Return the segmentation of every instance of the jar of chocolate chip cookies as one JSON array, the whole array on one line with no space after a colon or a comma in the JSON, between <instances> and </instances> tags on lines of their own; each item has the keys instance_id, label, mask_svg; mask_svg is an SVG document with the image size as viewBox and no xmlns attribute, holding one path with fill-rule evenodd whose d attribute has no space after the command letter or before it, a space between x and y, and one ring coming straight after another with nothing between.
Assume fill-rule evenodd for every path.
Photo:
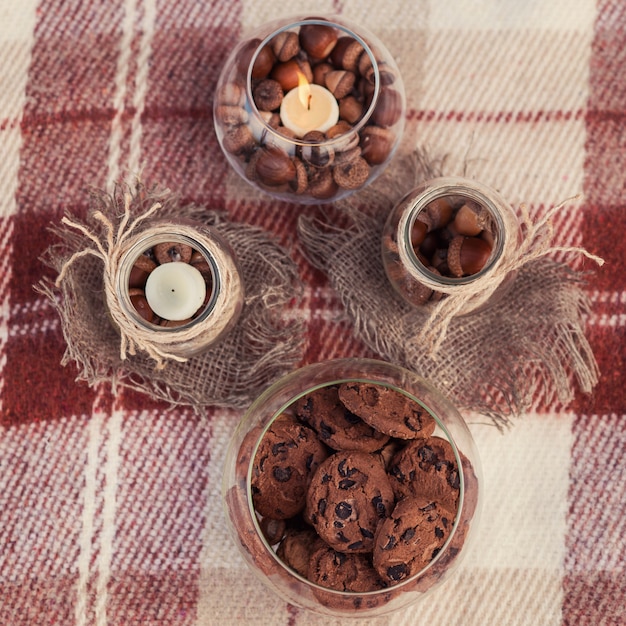
<instances>
[{"instance_id":1,"label":"jar of chocolate chip cookies","mask_svg":"<svg viewBox=\"0 0 626 626\"><path fill-rule=\"evenodd\" d=\"M326 615L379 616L407 606L423 598L452 574L476 536L482 494L480 461L471 434L459 412L434 386L406 369L382 361L365 359L341 359L309 365L293 372L271 386L249 408L235 431L227 453L223 481L223 502L232 537L246 561L268 587L289 603Z\"/></svg>"},{"instance_id":2,"label":"jar of chocolate chip cookies","mask_svg":"<svg viewBox=\"0 0 626 626\"><path fill-rule=\"evenodd\" d=\"M183 360L198 354L224 337L236 324L243 306L244 286L236 256L228 242L212 227L196 223L158 220L124 241L115 267L111 270L112 284L105 285L110 318L120 333L126 347L131 354L137 350L145 351L162 364L169 358Z\"/></svg>"},{"instance_id":3,"label":"jar of chocolate chip cookies","mask_svg":"<svg viewBox=\"0 0 626 626\"><path fill-rule=\"evenodd\" d=\"M382 235L382 257L384 268L391 285L403 299L414 307L430 308L449 296L455 296L459 302L458 315L474 312L498 301L511 285L516 273L512 262L521 240L519 222L511 205L504 200L497 191L473 180L455 177L443 177L427 181L413 189L398 202L388 217Z\"/></svg>"}]
</instances>

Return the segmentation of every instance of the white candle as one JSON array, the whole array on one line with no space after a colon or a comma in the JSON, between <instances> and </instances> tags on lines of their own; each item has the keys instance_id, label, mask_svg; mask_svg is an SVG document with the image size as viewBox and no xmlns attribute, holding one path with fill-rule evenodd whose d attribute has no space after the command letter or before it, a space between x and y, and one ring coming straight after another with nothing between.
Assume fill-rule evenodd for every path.
<instances>
[{"instance_id":1,"label":"white candle","mask_svg":"<svg viewBox=\"0 0 626 626\"><path fill-rule=\"evenodd\" d=\"M330 91L320 85L310 84L299 76L300 84L285 95L280 108L280 117L283 125L295 133L298 137L302 137L308 132L314 130L325 132L338 122L339 114L338 102Z\"/></svg>"},{"instance_id":2,"label":"white candle","mask_svg":"<svg viewBox=\"0 0 626 626\"><path fill-rule=\"evenodd\" d=\"M164 319L172 321L181 321L190 318L204 302L206 294L206 283L201 273L190 264L182 262L170 262L158 266L149 274L145 288L145 293L147 301L154 313Z\"/></svg>"}]
</instances>

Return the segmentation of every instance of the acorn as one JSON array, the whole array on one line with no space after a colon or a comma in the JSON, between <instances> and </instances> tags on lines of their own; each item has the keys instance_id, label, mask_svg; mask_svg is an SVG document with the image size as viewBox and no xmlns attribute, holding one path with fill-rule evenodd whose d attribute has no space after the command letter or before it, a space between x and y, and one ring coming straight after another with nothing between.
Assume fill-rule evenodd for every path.
<instances>
[{"instance_id":1,"label":"acorn","mask_svg":"<svg viewBox=\"0 0 626 626\"><path fill-rule=\"evenodd\" d=\"M128 293L131 303L139 315L148 322L153 323L155 315L148 302L142 289L138 288L130 288Z\"/></svg>"},{"instance_id":2,"label":"acorn","mask_svg":"<svg viewBox=\"0 0 626 626\"><path fill-rule=\"evenodd\" d=\"M286 93L299 85L299 74L303 74L309 83L313 82L313 73L310 64L306 61L294 58L283 63L277 63L270 72L270 77L279 83L285 93Z\"/></svg>"},{"instance_id":3,"label":"acorn","mask_svg":"<svg viewBox=\"0 0 626 626\"><path fill-rule=\"evenodd\" d=\"M334 150L332 146L324 145L326 138L325 134L320 131L313 130L306 133L302 138L303 144L300 149L300 154L303 161L308 164L314 167L328 167L334 162Z\"/></svg>"},{"instance_id":4,"label":"acorn","mask_svg":"<svg viewBox=\"0 0 626 626\"><path fill-rule=\"evenodd\" d=\"M335 70L328 73L325 78L325 83L326 87L335 97L338 100L342 99L350 93L355 83L356 76L352 72L345 70Z\"/></svg>"},{"instance_id":5,"label":"acorn","mask_svg":"<svg viewBox=\"0 0 626 626\"><path fill-rule=\"evenodd\" d=\"M258 109L262 111L272 111L279 108L283 99L283 89L278 81L271 79L263 79L253 88L253 95L254 101Z\"/></svg>"},{"instance_id":6,"label":"acorn","mask_svg":"<svg viewBox=\"0 0 626 626\"><path fill-rule=\"evenodd\" d=\"M331 61L335 67L354 72L358 71L359 60L364 50L363 46L355 39L349 36L344 36L339 38L331 54Z\"/></svg>"},{"instance_id":7,"label":"acorn","mask_svg":"<svg viewBox=\"0 0 626 626\"><path fill-rule=\"evenodd\" d=\"M318 59L322 59L328 56L336 45L338 38L337 31L331 25L315 24L305 24L301 27L299 35L301 48L311 57Z\"/></svg>"},{"instance_id":8,"label":"acorn","mask_svg":"<svg viewBox=\"0 0 626 626\"><path fill-rule=\"evenodd\" d=\"M453 216L453 209L452 205L447 197L444 196L436 198L429 202L426 208L426 213L430 221L430 228L431 230L443 228L449 224Z\"/></svg>"},{"instance_id":9,"label":"acorn","mask_svg":"<svg viewBox=\"0 0 626 626\"><path fill-rule=\"evenodd\" d=\"M326 84L326 75L330 72L334 70L333 66L329 63L324 62L316 64L313 68L313 83L323 86Z\"/></svg>"},{"instance_id":10,"label":"acorn","mask_svg":"<svg viewBox=\"0 0 626 626\"><path fill-rule=\"evenodd\" d=\"M394 125L400 118L402 114L402 98L400 94L397 90L390 88L383 88L379 93L378 99L372 117L374 123L383 127L389 127Z\"/></svg>"},{"instance_id":11,"label":"acorn","mask_svg":"<svg viewBox=\"0 0 626 626\"><path fill-rule=\"evenodd\" d=\"M356 189L362 186L367 180L369 176L370 168L367 162L359 156L355 158L344 161L336 165L333 169L333 177L338 186L344 189Z\"/></svg>"},{"instance_id":12,"label":"acorn","mask_svg":"<svg viewBox=\"0 0 626 626\"><path fill-rule=\"evenodd\" d=\"M163 242L155 245L153 249L155 257L159 264L162 264L170 262L178 262L189 263L193 253L193 249L187 244L180 242Z\"/></svg>"},{"instance_id":13,"label":"acorn","mask_svg":"<svg viewBox=\"0 0 626 626\"><path fill-rule=\"evenodd\" d=\"M276 58L273 51L269 45L265 45L259 52L255 60L252 70L252 79L261 79L267 77L274 65ZM253 56L261 43L260 39L256 38L247 41L242 47L237 56L237 65L241 74L247 75L248 69Z\"/></svg>"},{"instance_id":14,"label":"acorn","mask_svg":"<svg viewBox=\"0 0 626 626\"><path fill-rule=\"evenodd\" d=\"M156 268L156 263L149 257L145 254L141 254L136 260L131 270L129 278L129 287L131 288L144 287L149 274Z\"/></svg>"},{"instance_id":15,"label":"acorn","mask_svg":"<svg viewBox=\"0 0 626 626\"><path fill-rule=\"evenodd\" d=\"M374 126L368 126L361 132L361 137L362 157L371 165L378 165L384 163L387 159L392 151L395 139L394 133L385 128Z\"/></svg>"},{"instance_id":16,"label":"acorn","mask_svg":"<svg viewBox=\"0 0 626 626\"><path fill-rule=\"evenodd\" d=\"M493 250L487 241L476 237L468 237L460 235L451 240L448 250L447 257L448 265L450 272L454 277L459 277L473 275L481 271L488 261Z\"/></svg>"},{"instance_id":17,"label":"acorn","mask_svg":"<svg viewBox=\"0 0 626 626\"><path fill-rule=\"evenodd\" d=\"M296 175L296 168L290 157L281 149L274 147L269 147L261 154L256 162L256 173L260 181L269 186L279 186L288 183L294 179Z\"/></svg>"},{"instance_id":18,"label":"acorn","mask_svg":"<svg viewBox=\"0 0 626 626\"><path fill-rule=\"evenodd\" d=\"M428 224L418 219L415 219L411 227L410 239L412 247L417 250L424 240L428 231Z\"/></svg>"},{"instance_id":19,"label":"acorn","mask_svg":"<svg viewBox=\"0 0 626 626\"><path fill-rule=\"evenodd\" d=\"M339 114L341 119L351 124L355 124L361 117L363 113L363 104L354 96L348 95L339 100Z\"/></svg>"},{"instance_id":20,"label":"acorn","mask_svg":"<svg viewBox=\"0 0 626 626\"><path fill-rule=\"evenodd\" d=\"M292 31L281 31L272 39L271 44L272 49L278 61L284 62L296 56L300 52L300 47L298 34Z\"/></svg>"},{"instance_id":21,"label":"acorn","mask_svg":"<svg viewBox=\"0 0 626 626\"><path fill-rule=\"evenodd\" d=\"M467 203L464 203L457 211L452 224L454 230L458 234L469 236L475 236L481 233L489 223L489 214L488 210L481 206Z\"/></svg>"},{"instance_id":22,"label":"acorn","mask_svg":"<svg viewBox=\"0 0 626 626\"><path fill-rule=\"evenodd\" d=\"M338 191L338 186L334 179L330 168L314 168L309 173L309 193L314 197L321 200L326 200L332 198Z\"/></svg>"}]
</instances>

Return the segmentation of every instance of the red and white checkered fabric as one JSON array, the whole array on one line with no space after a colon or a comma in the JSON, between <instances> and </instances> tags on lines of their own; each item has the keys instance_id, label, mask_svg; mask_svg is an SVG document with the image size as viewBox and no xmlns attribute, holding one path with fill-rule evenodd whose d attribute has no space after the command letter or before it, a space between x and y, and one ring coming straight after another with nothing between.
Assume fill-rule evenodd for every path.
<instances>
[{"instance_id":1,"label":"red and white checkered fabric","mask_svg":"<svg viewBox=\"0 0 626 626\"><path fill-rule=\"evenodd\" d=\"M227 533L220 500L220 480L226 447L240 414L216 408L206 419L126 391L115 397L107 386L93 389L75 381L76 368L59 366L65 346L59 322L50 304L32 288L46 270L38 258L53 240L46 226L58 222L65 209L80 215L87 209L86 185L105 187L121 176L143 171L143 178L181 192L185 199L228 211L233 219L261 226L277 235L296 260L307 288L302 306L289 313L306 321L307 339L302 364L334 357L373 355L356 340L325 277L307 264L298 247L294 229L300 208L255 193L231 171L220 151L212 125L212 94L223 62L235 42L253 27L278 17L311 11L301 2L108 0L0 0L0 625L251 625L340 624L300 611L269 594L244 565ZM423 604L374 623L398 625L614 625L626 623L626 171L626 4L621 0L554 0L550 2L507 0L384 0L369 2L318 1L315 14L342 14L375 33L396 57L408 94L408 124L402 150L424 145L449 156L449 173L465 173L499 189L514 205L524 201L537 211L584 191L557 226L562 243L581 245L607 260L588 287L594 307L587 328L601 371L601 380L592 396L579 395L571 406L545 406L540 397L505 435L467 415L484 464L486 498L481 535L457 574Z\"/></svg>"}]
</instances>

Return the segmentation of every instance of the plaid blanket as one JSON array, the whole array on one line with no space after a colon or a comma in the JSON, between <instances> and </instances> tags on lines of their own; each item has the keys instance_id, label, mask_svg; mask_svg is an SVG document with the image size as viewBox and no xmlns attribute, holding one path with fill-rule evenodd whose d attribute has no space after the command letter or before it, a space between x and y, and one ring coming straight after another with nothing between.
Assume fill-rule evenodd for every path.
<instances>
[{"instance_id":1,"label":"plaid blanket","mask_svg":"<svg viewBox=\"0 0 626 626\"><path fill-rule=\"evenodd\" d=\"M218 408L201 417L183 408L173 410L143 395L75 382L76 368L59 365L66 345L54 309L32 287L47 270L38 258L53 240L46 227L59 221L65 209L83 215L87 206L86 185L106 187L116 179L142 171L144 180L168 186L189 200L228 212L233 219L272 231L297 262L306 288L303 304L290 313L306 321L307 339L302 364L340 356L375 356L356 339L325 276L308 265L293 234L300 209L254 192L230 169L219 148L212 123L212 92L229 50L249 30L278 16L308 13L311 6L300 2L107 0L0 0L0 625L87 625L340 624L300 611L267 592L245 566L226 530L219 486L226 446L241 414ZM626 6L623 0L556 0L549 2L506 0L383 0L379 2L318 1L316 14L342 14L375 33L387 45L400 66L409 101L403 151L423 144L447 154L450 173L465 174L499 189L512 203L542 209L584 191L556 226L562 243L581 245L608 261L587 286L593 305L587 328L602 375L593 395L579 394L570 406L544 405L541 395L505 434L467 415L483 461L486 493L480 536L455 576L420 605L371 624L615 625L626 623L626 349L625 336L626 126Z\"/></svg>"}]
</instances>

